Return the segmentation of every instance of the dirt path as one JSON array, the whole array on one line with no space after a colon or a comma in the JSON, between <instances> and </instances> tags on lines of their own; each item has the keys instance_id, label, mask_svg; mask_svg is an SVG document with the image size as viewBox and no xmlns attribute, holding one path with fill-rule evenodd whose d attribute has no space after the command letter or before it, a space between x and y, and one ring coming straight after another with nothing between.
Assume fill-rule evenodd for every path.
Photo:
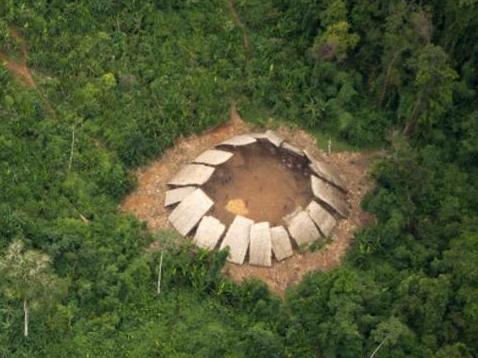
<instances>
[{"instance_id":1,"label":"dirt path","mask_svg":"<svg viewBox=\"0 0 478 358\"><path fill-rule=\"evenodd\" d=\"M11 72L15 78L16 78L28 87L32 88L36 88L36 84L28 67L23 63L19 63L15 62L7 57L4 53L0 52L0 60L7 69L7 70Z\"/></svg>"},{"instance_id":2,"label":"dirt path","mask_svg":"<svg viewBox=\"0 0 478 358\"><path fill-rule=\"evenodd\" d=\"M241 20L239 15L235 7L235 3L234 0L228 0L228 5L233 18L235 24L240 28L243 35L243 45L245 52L246 56L246 60L250 60L250 45L249 38L246 26L245 26Z\"/></svg>"},{"instance_id":3,"label":"dirt path","mask_svg":"<svg viewBox=\"0 0 478 358\"><path fill-rule=\"evenodd\" d=\"M15 60L0 50L0 61L11 74L26 87L34 89L43 101L49 113L56 119L56 114L47 97L37 85L34 79L31 71L27 64L28 54L28 48L26 42L19 32L13 29L10 29L10 36L19 44L20 48L21 56L20 60Z\"/></svg>"},{"instance_id":4,"label":"dirt path","mask_svg":"<svg viewBox=\"0 0 478 358\"><path fill-rule=\"evenodd\" d=\"M30 70L27 65L28 49L26 44L22 36L18 32L14 30L10 30L10 35L14 40L18 42L22 56L19 61L15 61L0 50L0 60L4 65L15 77L28 87L33 88L37 87Z\"/></svg>"},{"instance_id":5,"label":"dirt path","mask_svg":"<svg viewBox=\"0 0 478 358\"><path fill-rule=\"evenodd\" d=\"M306 273L313 271L325 271L339 266L341 261L352 241L354 232L361 226L372 222L373 218L361 210L360 203L365 193L371 189L373 185L368 176L368 171L373 160L381 155L376 152L347 152L333 153L329 156L318 149L314 138L304 131L283 126L276 130L278 134L292 143L308 150L314 156L320 156L332 165L336 167L348 184L349 190L349 198L352 208L350 218L341 221L333 233L334 239L319 251L301 253L295 252L294 256L281 262L274 262L272 268L262 268L245 264L241 266L227 263L224 268L224 272L237 282L253 277L263 280L273 292L283 296L286 288L299 282ZM232 108L229 123L198 136L193 136L179 139L175 146L165 152L163 156L146 167L137 170L138 187L135 191L126 197L121 205L121 210L132 214L146 222L150 230L154 231L171 228L167 220L170 210L163 207L165 192L167 188L166 182L184 165L202 152L227 138L239 134L250 132L256 129L242 121L237 111Z\"/></svg>"}]
</instances>

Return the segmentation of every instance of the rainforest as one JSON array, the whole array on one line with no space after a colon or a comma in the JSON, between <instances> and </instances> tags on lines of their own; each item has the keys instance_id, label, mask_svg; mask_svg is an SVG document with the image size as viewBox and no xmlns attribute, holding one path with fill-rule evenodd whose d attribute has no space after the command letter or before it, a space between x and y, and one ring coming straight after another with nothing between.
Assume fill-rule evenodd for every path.
<instances>
[{"instance_id":1,"label":"rainforest","mask_svg":"<svg viewBox=\"0 0 478 358\"><path fill-rule=\"evenodd\" d=\"M0 9L0 357L478 357L478 0L101 0L1 0ZM278 294L259 278L233 279L225 269L228 250L206 251L169 229L152 229L150 224L122 208L125 199L139 188L138 172L171 150L184 138L201 136L228 123L232 109L247 125L265 130L285 126L315 138L320 150L337 153L377 153L367 175L372 184L358 205L371 218L355 232L339 266L324 270L312 270Z\"/></svg>"}]
</instances>

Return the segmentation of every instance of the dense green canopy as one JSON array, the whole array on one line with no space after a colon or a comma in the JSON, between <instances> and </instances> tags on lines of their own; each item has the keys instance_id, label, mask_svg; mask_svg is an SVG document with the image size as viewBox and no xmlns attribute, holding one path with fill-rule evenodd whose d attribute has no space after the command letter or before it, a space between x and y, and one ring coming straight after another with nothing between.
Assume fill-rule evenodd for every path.
<instances>
[{"instance_id":1,"label":"dense green canopy","mask_svg":"<svg viewBox=\"0 0 478 358\"><path fill-rule=\"evenodd\" d=\"M21 245L26 252L48 262L48 287L42 287L42 280L16 281L14 271L3 266L0 284L0 356L11 357L222 357L362 357L467 357L478 356L478 101L478 4L477 0L379 1L339 0L221 0L94 0L72 1L48 0L8 0L0 2L0 59L7 66L0 66L0 262L6 262L13 245ZM368 195L362 206L376 216L378 222L359 231L342 267L331 272L310 274L281 301L260 282L231 283L220 273L225 253L210 254L182 244L170 232L148 233L142 223L117 211L118 203L136 185L129 171L161 154L178 136L197 133L226 120L229 106L234 100L245 119L264 125L269 117L301 126L319 136L327 135L356 149L383 148L387 154L374 170L376 189ZM157 297L155 287L160 254L145 251L151 240L161 240L163 256L161 296ZM30 335L23 337L23 301L29 291L44 292L30 302ZM7 59L20 63L26 51L34 85L6 64ZM55 299L45 303L45 288L55 292Z\"/></svg>"}]
</instances>

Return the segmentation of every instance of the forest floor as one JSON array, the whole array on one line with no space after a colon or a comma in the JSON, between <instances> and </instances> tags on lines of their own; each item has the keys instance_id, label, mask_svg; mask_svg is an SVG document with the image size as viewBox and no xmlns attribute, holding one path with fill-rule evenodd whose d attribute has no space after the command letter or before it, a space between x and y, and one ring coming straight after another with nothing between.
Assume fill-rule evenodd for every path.
<instances>
[{"instance_id":1,"label":"forest floor","mask_svg":"<svg viewBox=\"0 0 478 358\"><path fill-rule=\"evenodd\" d=\"M313 271L327 271L340 265L357 229L373 222L374 218L360 208L360 203L366 193L370 191L374 185L368 174L372 163L384 154L379 151L356 152L342 151L328 155L319 149L314 137L302 130L282 125L275 130L279 135L295 145L308 150L312 155L322 158L338 169L348 186L349 192L348 196L351 207L351 214L348 219L340 221L332 234L332 240L319 250L300 252L296 251L293 256L281 262L274 261L271 268L256 267L248 264L238 265L227 263L222 270L230 277L237 282L253 277L264 281L272 291L282 296L287 288L299 282L306 273ZM179 139L173 147L168 150L157 160L144 167L140 168L135 172L138 182L137 189L126 197L121 205L121 210L134 215L147 223L149 229L153 232L172 229L167 219L171 211L163 206L168 180L183 166L207 149L232 136L260 130L242 120L238 112L232 106L229 122L202 134ZM152 250L159 249L156 241L152 246Z\"/></svg>"}]
</instances>

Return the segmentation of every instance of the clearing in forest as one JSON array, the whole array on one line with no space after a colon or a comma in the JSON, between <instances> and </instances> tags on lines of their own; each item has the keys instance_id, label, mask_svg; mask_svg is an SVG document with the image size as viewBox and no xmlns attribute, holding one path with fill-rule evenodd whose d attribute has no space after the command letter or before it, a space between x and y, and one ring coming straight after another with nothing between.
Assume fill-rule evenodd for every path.
<instances>
[{"instance_id":1,"label":"clearing in forest","mask_svg":"<svg viewBox=\"0 0 478 358\"><path fill-rule=\"evenodd\" d=\"M289 168L290 164L272 146L266 147L256 144L237 148L232 158L218 168L209 181L204 185L203 190L213 199L215 206L210 213L224 224L230 225L236 214L241 214L257 222L267 221L274 225L283 224L283 218L299 206L305 207L312 198L312 193L309 183L309 177L304 168Z\"/></svg>"},{"instance_id":2,"label":"clearing in forest","mask_svg":"<svg viewBox=\"0 0 478 358\"><path fill-rule=\"evenodd\" d=\"M308 171L304 168L292 171L283 170L292 163L284 162L279 154L258 145L252 145L236 149L233 157L217 167L215 174L208 174L207 183L202 186L203 191L216 205L203 208L204 222L215 224L217 229L222 227L216 223L217 219L227 226L231 225L236 216L245 217L241 224L248 225L254 222L267 221L274 225L284 224L283 219L296 206L305 207L310 200L312 195L308 181ZM330 239L319 250L299 250L295 244L294 255L282 260L272 260L271 267L259 267L246 262L242 265L227 262L223 271L233 279L239 282L246 278L253 277L263 280L272 291L282 295L286 288L300 281L306 272L329 270L339 265L353 237L353 233L360 227L369 223L374 218L361 210L360 203L363 197L373 186L368 174L371 162L381 154L376 152L340 152L327 155L318 149L316 141L311 135L301 130L282 126L276 129L276 133L292 145L306 150L312 157L323 158L327 165L332 165L340 174L347 187L348 216L339 220L330 235ZM138 188L125 198L122 204L122 210L130 213L147 222L148 228L154 231L173 228L167 219L171 214L171 209L164 207L166 191L171 190L170 181L184 167L189 165L204 152L234 136L257 132L257 129L242 121L236 110L232 108L230 121L226 124L202 134L180 139L156 161L136 171L138 182ZM256 225L250 232L257 236L264 228ZM252 263L256 259L249 251L249 259ZM225 231L219 230L216 234L220 235ZM281 235L280 229L273 232Z\"/></svg>"}]
</instances>

